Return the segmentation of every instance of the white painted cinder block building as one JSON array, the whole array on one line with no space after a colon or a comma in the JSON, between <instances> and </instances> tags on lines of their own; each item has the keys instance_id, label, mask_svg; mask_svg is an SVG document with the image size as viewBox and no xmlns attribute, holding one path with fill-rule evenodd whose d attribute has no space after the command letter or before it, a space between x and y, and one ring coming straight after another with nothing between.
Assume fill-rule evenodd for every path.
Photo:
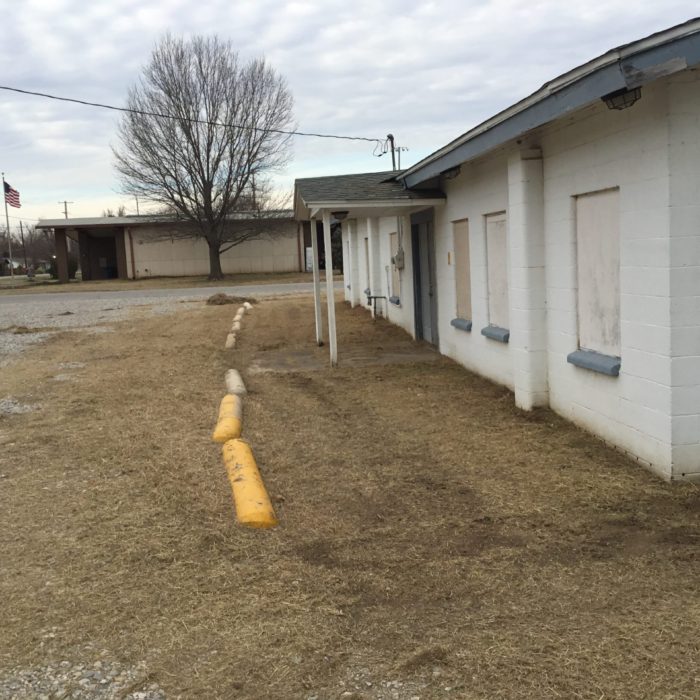
<instances>
[{"instance_id":1,"label":"white painted cinder block building","mask_svg":"<svg viewBox=\"0 0 700 700\"><path fill-rule=\"evenodd\" d=\"M666 479L700 479L700 71L700 20L694 20L609 52L545 85L534 94L468 132L405 171L297 180L295 207L298 220L335 217L342 220L345 296L348 303L366 305L473 371L511 388L516 404L526 410L545 405L630 454Z\"/></svg>"},{"instance_id":2,"label":"white painted cinder block building","mask_svg":"<svg viewBox=\"0 0 700 700\"><path fill-rule=\"evenodd\" d=\"M83 279L94 280L114 278L135 279L164 276L185 276L206 275L209 271L209 250L206 241L185 222L170 216L145 215L141 216L106 217L40 220L36 228L54 230L59 276L64 281L68 281L66 258L67 238L77 242ZM288 272L303 271L303 230L287 209L252 217L243 213L231 218L228 224L242 242L230 247L225 244L220 257L223 274Z\"/></svg>"}]
</instances>

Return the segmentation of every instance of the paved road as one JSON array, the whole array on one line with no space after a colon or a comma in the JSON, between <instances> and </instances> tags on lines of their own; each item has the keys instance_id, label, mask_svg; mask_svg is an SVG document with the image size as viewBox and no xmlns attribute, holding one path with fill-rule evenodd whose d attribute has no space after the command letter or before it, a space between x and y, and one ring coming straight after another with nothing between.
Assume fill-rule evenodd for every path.
<instances>
[{"instance_id":1,"label":"paved road","mask_svg":"<svg viewBox=\"0 0 700 700\"><path fill-rule=\"evenodd\" d=\"M0 305L9 304L38 303L42 301L60 302L129 299L145 299L178 297L183 298L206 298L216 293L222 292L230 295L258 297L285 294L311 293L313 289L312 283L286 283L282 284L255 284L247 285L160 289L150 289L107 291L66 292L57 292L0 295ZM336 291L342 289L342 282L335 282ZM322 283L322 290L325 291L325 283Z\"/></svg>"}]
</instances>

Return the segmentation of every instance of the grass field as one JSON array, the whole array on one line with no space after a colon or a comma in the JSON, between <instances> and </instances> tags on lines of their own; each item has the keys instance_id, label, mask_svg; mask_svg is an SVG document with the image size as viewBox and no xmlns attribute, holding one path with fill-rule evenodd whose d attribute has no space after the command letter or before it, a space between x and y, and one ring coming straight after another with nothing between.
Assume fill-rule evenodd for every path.
<instances>
[{"instance_id":1,"label":"grass field","mask_svg":"<svg viewBox=\"0 0 700 700\"><path fill-rule=\"evenodd\" d=\"M91 648L127 663L145 662L152 680L174 698L402 698L666 698L699 698L700 492L693 484L669 485L545 409L526 414L514 408L511 394L411 341L398 329L338 303L340 369L327 368L327 349L313 346L313 307L308 297L260 301L245 319L236 351L222 349L236 307L198 307L173 316L139 318L119 324L120 333L67 332L29 351L3 371L3 392L37 410L0 418L0 530L2 534L0 672L69 659L92 663ZM237 526L219 449L210 439L226 368L241 368L248 385L244 425L282 524L274 531L250 531Z\"/></svg>"}]
</instances>

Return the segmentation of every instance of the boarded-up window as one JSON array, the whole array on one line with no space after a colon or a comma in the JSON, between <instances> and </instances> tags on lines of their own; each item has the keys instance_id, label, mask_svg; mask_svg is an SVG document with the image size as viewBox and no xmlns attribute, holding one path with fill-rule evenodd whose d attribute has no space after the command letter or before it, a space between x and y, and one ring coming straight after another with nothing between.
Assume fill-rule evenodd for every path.
<instances>
[{"instance_id":1,"label":"boarded-up window","mask_svg":"<svg viewBox=\"0 0 700 700\"><path fill-rule=\"evenodd\" d=\"M620 244L619 221L619 190L612 189L578 196L576 200L576 227L578 294L578 327L580 348L614 356L620 356Z\"/></svg>"},{"instance_id":2,"label":"boarded-up window","mask_svg":"<svg viewBox=\"0 0 700 700\"><path fill-rule=\"evenodd\" d=\"M390 295L394 297L400 297L400 273L398 268L395 263L395 258L398 253L399 248L398 239L398 233L394 232L390 234L390 243L391 265L391 290Z\"/></svg>"},{"instance_id":3,"label":"boarded-up window","mask_svg":"<svg viewBox=\"0 0 700 700\"><path fill-rule=\"evenodd\" d=\"M453 235L454 261L456 292L456 308L457 318L472 320L470 261L469 228L467 220L453 222Z\"/></svg>"},{"instance_id":4,"label":"boarded-up window","mask_svg":"<svg viewBox=\"0 0 700 700\"><path fill-rule=\"evenodd\" d=\"M489 324L504 328L509 328L509 304L507 258L507 229L505 213L486 215L485 220L487 251L488 297L489 317Z\"/></svg>"}]
</instances>

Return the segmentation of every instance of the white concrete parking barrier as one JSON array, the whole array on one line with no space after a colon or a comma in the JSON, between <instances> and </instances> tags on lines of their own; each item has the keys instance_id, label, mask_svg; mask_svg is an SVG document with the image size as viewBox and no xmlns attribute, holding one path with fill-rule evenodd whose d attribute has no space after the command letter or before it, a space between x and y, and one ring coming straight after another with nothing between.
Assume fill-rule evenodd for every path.
<instances>
[{"instance_id":1,"label":"white concrete parking barrier","mask_svg":"<svg viewBox=\"0 0 700 700\"><path fill-rule=\"evenodd\" d=\"M241 325L240 321L234 321L232 325L232 332L236 332L240 330L241 326Z\"/></svg>"},{"instance_id":2,"label":"white concrete parking barrier","mask_svg":"<svg viewBox=\"0 0 700 700\"><path fill-rule=\"evenodd\" d=\"M250 304L250 302L245 301L243 305L246 311L251 311L253 308L252 304Z\"/></svg>"},{"instance_id":3,"label":"white concrete parking barrier","mask_svg":"<svg viewBox=\"0 0 700 700\"><path fill-rule=\"evenodd\" d=\"M236 342L236 334L234 333L229 333L227 336L225 344L225 349L231 349L235 348Z\"/></svg>"},{"instance_id":4,"label":"white concrete parking barrier","mask_svg":"<svg viewBox=\"0 0 700 700\"><path fill-rule=\"evenodd\" d=\"M240 315L241 317L244 315L246 310L244 306L242 306L238 308L236 316Z\"/></svg>"},{"instance_id":5,"label":"white concrete parking barrier","mask_svg":"<svg viewBox=\"0 0 700 700\"><path fill-rule=\"evenodd\" d=\"M242 320L244 315L240 314L236 314L236 315L234 318L234 322L238 322L239 324Z\"/></svg>"},{"instance_id":6,"label":"white concrete parking barrier","mask_svg":"<svg viewBox=\"0 0 700 700\"><path fill-rule=\"evenodd\" d=\"M241 396L247 393L246 387L240 374L236 369L228 369L225 375L225 382L227 393L229 394Z\"/></svg>"}]
</instances>

